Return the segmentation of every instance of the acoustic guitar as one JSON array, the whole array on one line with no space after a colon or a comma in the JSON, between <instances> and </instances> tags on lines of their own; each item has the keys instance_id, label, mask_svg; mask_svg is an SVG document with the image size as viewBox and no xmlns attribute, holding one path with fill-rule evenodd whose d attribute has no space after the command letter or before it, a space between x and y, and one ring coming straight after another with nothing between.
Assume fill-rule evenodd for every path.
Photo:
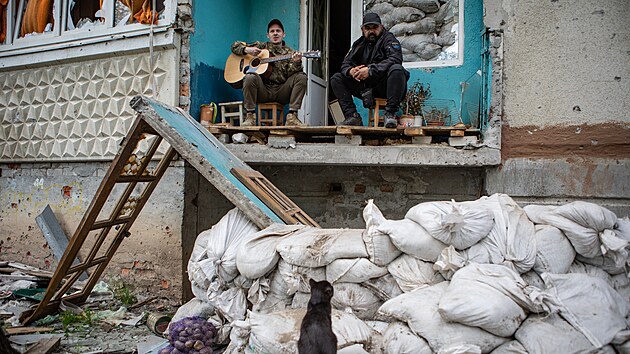
<instances>
[{"instance_id":1,"label":"acoustic guitar","mask_svg":"<svg viewBox=\"0 0 630 354\"><path fill-rule=\"evenodd\" d=\"M258 56L248 55L250 54L241 55L237 55L233 53L227 58L224 75L224 79L233 86L238 88L242 87L242 81L247 73L255 73L261 75L269 74L271 69L269 63L291 59L293 54L289 54L277 56L270 56L268 49L262 49ZM308 51L302 53L302 57L312 59L321 57L321 51Z\"/></svg>"}]
</instances>

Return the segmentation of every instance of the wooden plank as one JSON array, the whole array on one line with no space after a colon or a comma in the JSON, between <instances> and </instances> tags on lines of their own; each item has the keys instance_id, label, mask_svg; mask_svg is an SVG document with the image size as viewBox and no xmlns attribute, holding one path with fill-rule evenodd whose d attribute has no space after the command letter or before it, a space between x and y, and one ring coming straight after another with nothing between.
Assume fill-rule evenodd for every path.
<instances>
[{"instance_id":1,"label":"wooden plank","mask_svg":"<svg viewBox=\"0 0 630 354\"><path fill-rule=\"evenodd\" d=\"M237 177L241 181L259 198L288 224L294 224L299 223L316 227L320 226L290 199L276 187L259 172L254 170L244 170L232 169L231 173Z\"/></svg>"},{"instance_id":2,"label":"wooden plank","mask_svg":"<svg viewBox=\"0 0 630 354\"><path fill-rule=\"evenodd\" d=\"M418 127L406 127L404 130L404 135L409 136L421 136L425 135L424 131L422 128Z\"/></svg>"},{"instance_id":3,"label":"wooden plank","mask_svg":"<svg viewBox=\"0 0 630 354\"><path fill-rule=\"evenodd\" d=\"M454 129L450 131L450 136L453 137L463 137L465 134L465 129Z\"/></svg>"},{"instance_id":4,"label":"wooden plank","mask_svg":"<svg viewBox=\"0 0 630 354\"><path fill-rule=\"evenodd\" d=\"M339 126L338 128L337 126L336 133L339 135L353 135L353 132L351 127L347 126Z\"/></svg>"},{"instance_id":5,"label":"wooden plank","mask_svg":"<svg viewBox=\"0 0 630 354\"><path fill-rule=\"evenodd\" d=\"M33 333L44 332L49 332L55 330L54 328L50 327L10 327L6 329L6 333L9 335L31 334Z\"/></svg>"},{"instance_id":6,"label":"wooden plank","mask_svg":"<svg viewBox=\"0 0 630 354\"><path fill-rule=\"evenodd\" d=\"M36 344L25 352L24 354L47 354L52 353L54 349L60 345L61 337L55 337L51 338L43 339Z\"/></svg>"}]
</instances>

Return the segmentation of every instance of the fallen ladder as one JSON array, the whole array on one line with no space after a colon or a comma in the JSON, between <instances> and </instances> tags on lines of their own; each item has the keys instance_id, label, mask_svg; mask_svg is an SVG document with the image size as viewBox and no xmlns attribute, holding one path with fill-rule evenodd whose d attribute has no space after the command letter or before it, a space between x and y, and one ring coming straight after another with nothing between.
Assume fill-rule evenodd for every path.
<instances>
[{"instance_id":1,"label":"fallen ladder","mask_svg":"<svg viewBox=\"0 0 630 354\"><path fill-rule=\"evenodd\" d=\"M62 300L77 304L84 303L125 237L130 235L129 230L167 169L176 152L192 165L253 222L260 228L264 228L275 222L291 224L299 223L317 227L320 226L263 176L244 163L223 146L215 137L182 110L164 105L147 97L137 96L131 102L131 106L139 113L132 128L123 141L120 148L68 245L41 301L36 308L23 312L20 318L21 323L28 323L55 312ZM68 294L79 278L86 270L90 275L84 286L77 292ZM84 246L89 249L87 257L79 264L72 263ZM151 170L152 162L158 154L162 156ZM163 149L167 152L158 153Z\"/></svg>"}]
</instances>

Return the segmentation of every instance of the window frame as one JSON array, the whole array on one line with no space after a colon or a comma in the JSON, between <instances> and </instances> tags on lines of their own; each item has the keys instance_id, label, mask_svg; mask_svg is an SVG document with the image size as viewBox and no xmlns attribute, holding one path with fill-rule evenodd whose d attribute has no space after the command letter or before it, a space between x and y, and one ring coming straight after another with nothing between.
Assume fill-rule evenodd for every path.
<instances>
[{"instance_id":1,"label":"window frame","mask_svg":"<svg viewBox=\"0 0 630 354\"><path fill-rule=\"evenodd\" d=\"M7 36L4 43L0 44L0 58L15 55L36 52L49 49L64 48L64 43L70 46L114 40L140 35L148 34L153 26L153 32L163 32L175 22L176 0L164 0L164 18L158 20L157 24L152 26L138 23L127 24L123 26L115 26L113 17L116 0L111 0L112 14L105 18L105 25L82 29L81 28L69 30L66 29L68 18L69 0L54 0L53 9L53 16L56 24L51 32L39 34L22 38L18 38L23 16L16 20L16 14L20 14L20 8L28 0L8 0L7 9Z\"/></svg>"}]
</instances>

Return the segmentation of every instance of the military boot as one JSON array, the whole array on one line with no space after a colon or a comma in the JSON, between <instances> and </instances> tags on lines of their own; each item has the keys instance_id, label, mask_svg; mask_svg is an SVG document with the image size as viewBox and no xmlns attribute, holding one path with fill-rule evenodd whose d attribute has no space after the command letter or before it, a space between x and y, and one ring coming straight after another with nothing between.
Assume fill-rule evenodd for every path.
<instances>
[{"instance_id":1,"label":"military boot","mask_svg":"<svg viewBox=\"0 0 630 354\"><path fill-rule=\"evenodd\" d=\"M291 112L287 114L286 119L285 126L306 126L306 124L302 123L298 118L296 113L293 113Z\"/></svg>"},{"instance_id":2,"label":"military boot","mask_svg":"<svg viewBox=\"0 0 630 354\"><path fill-rule=\"evenodd\" d=\"M256 117L254 112L247 112L246 115L245 119L241 122L240 126L255 126L256 124Z\"/></svg>"}]
</instances>

